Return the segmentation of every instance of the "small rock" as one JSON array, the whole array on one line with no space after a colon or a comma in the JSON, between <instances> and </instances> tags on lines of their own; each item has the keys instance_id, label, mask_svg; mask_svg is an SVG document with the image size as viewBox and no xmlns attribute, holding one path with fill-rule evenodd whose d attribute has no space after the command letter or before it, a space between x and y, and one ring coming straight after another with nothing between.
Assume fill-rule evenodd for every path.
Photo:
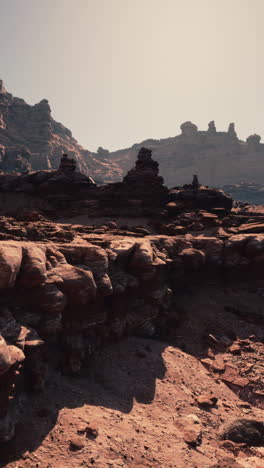
<instances>
[{"instance_id":1,"label":"small rock","mask_svg":"<svg viewBox=\"0 0 264 468\"><path fill-rule=\"evenodd\" d=\"M10 349L7 344L4 338L0 335L0 375L5 373L11 366L12 365L11 362Z\"/></svg>"},{"instance_id":2,"label":"small rock","mask_svg":"<svg viewBox=\"0 0 264 468\"><path fill-rule=\"evenodd\" d=\"M232 344L234 345L230 346L229 350L231 354L232 353L234 355L240 355L241 353L241 349L239 345L237 344Z\"/></svg>"},{"instance_id":3,"label":"small rock","mask_svg":"<svg viewBox=\"0 0 264 468\"><path fill-rule=\"evenodd\" d=\"M248 385L249 384L249 380L247 378L239 376L239 371L234 367L233 367L230 365L226 365L225 371L222 377L222 379L224 382L236 385L240 387L244 387Z\"/></svg>"},{"instance_id":4,"label":"small rock","mask_svg":"<svg viewBox=\"0 0 264 468\"><path fill-rule=\"evenodd\" d=\"M80 424L77 429L78 434L86 434L87 438L94 439L99 435L99 430L97 424L94 422L88 424L84 423L80 423Z\"/></svg>"},{"instance_id":5,"label":"small rock","mask_svg":"<svg viewBox=\"0 0 264 468\"><path fill-rule=\"evenodd\" d=\"M230 440L236 443L243 443L249 446L259 446L263 443L264 437L264 422L260 421L248 419L241 419L239 420L235 420L222 431L222 438L226 440Z\"/></svg>"},{"instance_id":6,"label":"small rock","mask_svg":"<svg viewBox=\"0 0 264 468\"><path fill-rule=\"evenodd\" d=\"M78 436L73 436L70 440L70 449L75 451L82 449L84 446L84 442L82 438Z\"/></svg>"},{"instance_id":7,"label":"small rock","mask_svg":"<svg viewBox=\"0 0 264 468\"><path fill-rule=\"evenodd\" d=\"M214 336L215 335L209 334L207 338L208 342L212 345L217 347L218 345L219 347L219 340Z\"/></svg>"},{"instance_id":8,"label":"small rock","mask_svg":"<svg viewBox=\"0 0 264 468\"><path fill-rule=\"evenodd\" d=\"M86 429L86 436L91 439L95 439L99 434L99 430L98 425L94 422L91 423L90 422Z\"/></svg>"},{"instance_id":9,"label":"small rock","mask_svg":"<svg viewBox=\"0 0 264 468\"><path fill-rule=\"evenodd\" d=\"M200 231L204 230L204 225L202 223L198 222L194 222L189 225L189 229L192 231Z\"/></svg>"},{"instance_id":10,"label":"small rock","mask_svg":"<svg viewBox=\"0 0 264 468\"><path fill-rule=\"evenodd\" d=\"M225 364L223 360L224 359L215 359L215 360L207 358L203 358L205 359L201 359L201 363L208 368L214 372L219 373L224 372L225 368Z\"/></svg>"},{"instance_id":11,"label":"small rock","mask_svg":"<svg viewBox=\"0 0 264 468\"><path fill-rule=\"evenodd\" d=\"M27 451L23 453L21 457L23 459L27 459L29 456L29 451Z\"/></svg>"},{"instance_id":12,"label":"small rock","mask_svg":"<svg viewBox=\"0 0 264 468\"><path fill-rule=\"evenodd\" d=\"M230 440L223 440L225 441L220 441L219 446L224 449L231 452L235 455L239 455L238 454L241 449L246 447L246 444L240 443L236 443Z\"/></svg>"},{"instance_id":13,"label":"small rock","mask_svg":"<svg viewBox=\"0 0 264 468\"><path fill-rule=\"evenodd\" d=\"M202 360L201 358L201 363L208 368L211 368L211 366L213 362L210 358L203 358Z\"/></svg>"},{"instance_id":14,"label":"small rock","mask_svg":"<svg viewBox=\"0 0 264 468\"><path fill-rule=\"evenodd\" d=\"M247 345L243 347L243 351L248 352L254 352L255 351L253 347L249 345Z\"/></svg>"},{"instance_id":15,"label":"small rock","mask_svg":"<svg viewBox=\"0 0 264 468\"><path fill-rule=\"evenodd\" d=\"M251 405L249 403L245 402L242 402L237 405L242 408L251 409Z\"/></svg>"},{"instance_id":16,"label":"small rock","mask_svg":"<svg viewBox=\"0 0 264 468\"><path fill-rule=\"evenodd\" d=\"M175 425L178 429L186 444L194 448L202 444L202 432L201 423L198 417L193 414L189 414L175 421Z\"/></svg>"},{"instance_id":17,"label":"small rock","mask_svg":"<svg viewBox=\"0 0 264 468\"><path fill-rule=\"evenodd\" d=\"M225 364L222 358L216 358L212 363L211 367L213 371L214 372L221 373L225 371Z\"/></svg>"},{"instance_id":18,"label":"small rock","mask_svg":"<svg viewBox=\"0 0 264 468\"><path fill-rule=\"evenodd\" d=\"M208 394L202 394L198 396L197 401L198 405L203 407L208 408L213 406L217 403L218 399L218 398L215 397Z\"/></svg>"},{"instance_id":19,"label":"small rock","mask_svg":"<svg viewBox=\"0 0 264 468\"><path fill-rule=\"evenodd\" d=\"M150 235L150 231L145 228L139 227L135 227L133 230L134 232L145 235Z\"/></svg>"}]
</instances>

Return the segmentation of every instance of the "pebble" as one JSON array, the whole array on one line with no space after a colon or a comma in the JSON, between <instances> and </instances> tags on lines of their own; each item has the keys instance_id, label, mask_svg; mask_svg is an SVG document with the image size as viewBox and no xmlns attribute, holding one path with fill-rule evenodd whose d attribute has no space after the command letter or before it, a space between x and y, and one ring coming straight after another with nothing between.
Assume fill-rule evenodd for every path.
<instances>
[{"instance_id":1,"label":"pebble","mask_svg":"<svg viewBox=\"0 0 264 468\"><path fill-rule=\"evenodd\" d=\"M218 398L215 397L208 394L201 394L197 399L197 404L198 402L199 406L206 407L211 407L215 405L217 403L218 399Z\"/></svg>"},{"instance_id":2,"label":"pebble","mask_svg":"<svg viewBox=\"0 0 264 468\"><path fill-rule=\"evenodd\" d=\"M234 345L230 346L229 350L231 354L232 353L234 355L240 355L241 353L241 349L239 345L237 344L232 344Z\"/></svg>"},{"instance_id":3,"label":"pebble","mask_svg":"<svg viewBox=\"0 0 264 468\"><path fill-rule=\"evenodd\" d=\"M78 436L73 436L70 440L70 446L71 450L79 450L83 448L85 444L82 438Z\"/></svg>"}]
</instances>

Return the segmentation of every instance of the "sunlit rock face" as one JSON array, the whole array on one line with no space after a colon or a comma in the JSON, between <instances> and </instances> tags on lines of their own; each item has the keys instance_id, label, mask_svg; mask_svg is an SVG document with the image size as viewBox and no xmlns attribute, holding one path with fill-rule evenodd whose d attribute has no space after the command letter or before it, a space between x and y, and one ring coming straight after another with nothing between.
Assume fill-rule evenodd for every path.
<instances>
[{"instance_id":1,"label":"sunlit rock face","mask_svg":"<svg viewBox=\"0 0 264 468\"><path fill-rule=\"evenodd\" d=\"M151 150L153 157L160 165L160 173L167 186L183 185L189 178L191 174L198 174L203 184L218 187L228 184L238 183L242 180L250 182L263 183L263 169L264 147L258 135L252 135L248 137L246 142L241 141L237 135L234 123L230 123L226 132L218 131L214 121L209 122L207 131L200 131L196 125L189 121L180 126L181 133L175 137L165 138L160 140L150 139L134 145L132 147L117 151L109 154L108 159L116 163L122 170L124 174L134 165L139 148L143 146Z\"/></svg>"},{"instance_id":2,"label":"sunlit rock face","mask_svg":"<svg viewBox=\"0 0 264 468\"><path fill-rule=\"evenodd\" d=\"M0 80L0 152L1 158L0 169L6 172L25 172L34 170L57 169L59 166L62 153L74 154L77 164L77 168L85 174L90 174L99 181L111 182L114 179L122 178L122 173L115 164L110 162L103 158L101 154L93 154L89 151L81 147L73 137L70 130L54 120L51 115L51 109L48 101L44 99L32 106L28 104L22 99L15 97L6 91L2 80Z\"/></svg>"},{"instance_id":3,"label":"sunlit rock face","mask_svg":"<svg viewBox=\"0 0 264 468\"><path fill-rule=\"evenodd\" d=\"M60 163L60 159L63 153L75 158L78 171L90 176L99 184L104 184L114 182L120 182L128 171L134 166L140 148L145 147L152 151L152 157L160 164L160 174L168 187L185 184L191 174L198 174L203 184L217 187L221 187L227 184L235 184L241 181L259 183L263 181L262 164L264 156L264 145L260 140L260 136L255 134L249 136L245 142L241 141L237 135L234 123L230 123L226 131L218 131L214 121L209 122L207 130L200 130L192 121L187 121L181 124L179 135L159 140L149 139L127 148L112 152L99 146L98 151L94 153L83 148L73 137L71 131L52 118L50 105L45 98L33 106L7 92L1 79L0 81L0 170L7 172L18 172L23 173L36 170L57 169Z\"/></svg>"}]
</instances>

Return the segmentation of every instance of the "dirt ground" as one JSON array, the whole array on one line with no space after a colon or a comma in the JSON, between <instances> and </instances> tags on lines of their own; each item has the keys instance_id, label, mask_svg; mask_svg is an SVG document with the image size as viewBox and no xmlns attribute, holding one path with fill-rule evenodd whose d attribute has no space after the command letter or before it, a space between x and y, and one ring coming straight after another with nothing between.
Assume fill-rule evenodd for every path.
<instances>
[{"instance_id":1,"label":"dirt ground","mask_svg":"<svg viewBox=\"0 0 264 468\"><path fill-rule=\"evenodd\" d=\"M136 337L129 337L106 347L87 363L87 367L79 377L64 376L58 370L52 374L44 393L29 395L22 420L18 425L16 438L0 450L1 467L16 468L64 468L77 467L116 468L120 467L141 468L145 467L162 468L264 468L264 447L248 447L242 444L223 442L220 436L223 427L237 419L253 419L263 420L263 366L264 346L260 324L254 320L254 315L262 305L264 300L258 290L250 292L242 288L225 291L212 288L205 294L192 291L192 296L179 298L179 307L184 308L185 319L176 328L172 328L169 338L148 339ZM238 317L234 305L240 302L246 307L252 306L252 317ZM217 398L216 403L209 407L200 406L197 400L201 394ZM227 370L238 369L238 376L244 379L239 385L229 383ZM219 345L221 336L240 348L236 354ZM195 431L201 431L196 444L190 443L190 437L195 439L188 421L195 421ZM211 360L215 368L210 367Z\"/></svg>"}]
</instances>

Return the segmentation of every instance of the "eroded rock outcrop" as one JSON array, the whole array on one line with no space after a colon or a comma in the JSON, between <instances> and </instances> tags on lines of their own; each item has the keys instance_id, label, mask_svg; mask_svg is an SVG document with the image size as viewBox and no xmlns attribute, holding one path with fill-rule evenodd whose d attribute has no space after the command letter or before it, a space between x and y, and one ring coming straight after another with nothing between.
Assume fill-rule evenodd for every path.
<instances>
[{"instance_id":1,"label":"eroded rock outcrop","mask_svg":"<svg viewBox=\"0 0 264 468\"><path fill-rule=\"evenodd\" d=\"M96 154L82 148L73 137L70 131L61 124L55 121L51 115L51 109L47 100L45 99L32 106L28 104L22 99L15 97L6 91L1 79L0 94L0 144L2 147L2 154L0 164L0 169L5 172L18 172L23 173L29 171L53 169L58 169L62 153L74 154L78 170L90 175L99 181L110 182L122 177L120 170L116 165Z\"/></svg>"},{"instance_id":2,"label":"eroded rock outcrop","mask_svg":"<svg viewBox=\"0 0 264 468\"><path fill-rule=\"evenodd\" d=\"M134 145L132 147L113 152L108 155L108 160L116 163L122 170L124 175L133 165L139 148L144 146L152 150L153 157L160 165L160 173L168 187L184 184L191 174L198 174L204 184L214 187L222 187L227 184L235 184L243 180L247 182L263 183L262 161L264 156L264 145L260 142L260 135L250 135L244 143L237 135L234 123L230 124L227 131L218 131L214 121L209 122L207 131L199 130L191 121L183 123L180 127L181 133L174 137L159 139L150 139Z\"/></svg>"},{"instance_id":3,"label":"eroded rock outcrop","mask_svg":"<svg viewBox=\"0 0 264 468\"><path fill-rule=\"evenodd\" d=\"M198 173L203 183L210 186L221 187L227 184L235 184L243 180L247 182L262 183L262 163L264 152L264 148L259 135L250 135L245 142L239 139L236 132L234 123L230 124L227 131L218 131L214 121L209 122L207 131L198 130L197 126L189 121L180 125L181 133L174 137L159 140L151 139L135 144L132 147L111 152L99 146L97 153L83 149L73 137L70 131L60 123L54 121L48 101L44 99L39 103L33 106L7 92L2 83L0 91L0 170L7 172L21 172L58 169L62 153L68 153L70 157L74 155L78 170L93 178L97 184L120 182L125 175L135 164L138 152L141 147L145 147L152 151L154 159L160 164L160 172L167 186L183 185L192 173Z\"/></svg>"},{"instance_id":4,"label":"eroded rock outcrop","mask_svg":"<svg viewBox=\"0 0 264 468\"><path fill-rule=\"evenodd\" d=\"M93 217L131 217L153 217L153 222L165 216L174 214L178 211L219 208L230 210L232 206L232 201L230 197L220 190L208 188L199 184L197 176L195 176L192 184L170 190L163 184L163 179L159 174L159 164L153 160L151 151L143 147L139 152L135 167L131 169L121 182L107 185L96 185L92 178L78 171L75 160L64 153L58 170L40 171L32 172L21 175L0 173L0 191L2 195L0 202L0 212L21 217L21 213L27 211L33 215L38 211L54 217L62 216L71 217L83 214Z\"/></svg>"},{"instance_id":5,"label":"eroded rock outcrop","mask_svg":"<svg viewBox=\"0 0 264 468\"><path fill-rule=\"evenodd\" d=\"M189 234L177 236L155 235L145 237L121 236L106 233L102 236L75 231L75 240L59 242L0 241L1 284L0 311L0 384L3 394L0 416L0 435L2 443L13 437L15 424L19 417L20 398L23 394L25 382L36 390L43 389L50 370L55 362L64 372L78 373L90 355L109 342L126 335L153 336L175 313L176 290L180 287L184 289L190 280L200 285L208 278L217 278L220 283L228 278L233 282L247 276L250 267L251 276L262 277L264 257L264 233L230 235L224 239Z\"/></svg>"},{"instance_id":6,"label":"eroded rock outcrop","mask_svg":"<svg viewBox=\"0 0 264 468\"><path fill-rule=\"evenodd\" d=\"M200 185L197 176L194 176L192 184L177 188L177 187L170 190L170 199L172 203L168 204L171 212L174 208L179 210L194 209L200 209L209 210L213 209L222 208L227 210L231 210L233 202L232 197L223 191L215 189ZM174 201L175 207L173 204Z\"/></svg>"}]
</instances>

